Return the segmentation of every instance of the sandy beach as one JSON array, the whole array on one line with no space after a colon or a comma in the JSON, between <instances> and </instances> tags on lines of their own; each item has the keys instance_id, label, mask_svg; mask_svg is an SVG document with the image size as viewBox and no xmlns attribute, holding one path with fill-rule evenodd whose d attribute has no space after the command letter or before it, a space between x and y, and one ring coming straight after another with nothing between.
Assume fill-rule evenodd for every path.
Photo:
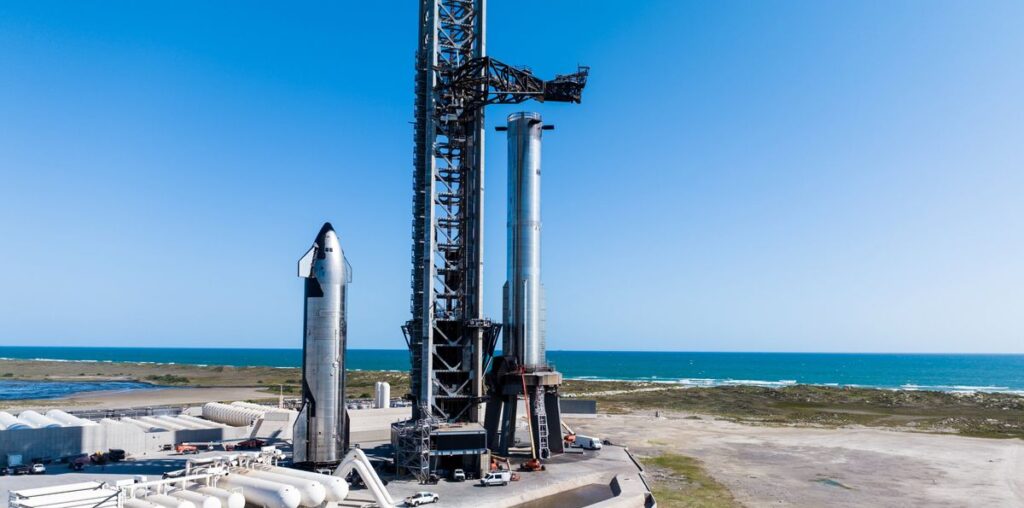
<instances>
[{"instance_id":1,"label":"sandy beach","mask_svg":"<svg viewBox=\"0 0 1024 508\"><path fill-rule=\"evenodd\" d=\"M160 388L139 390L87 392L64 398L24 401L24 405L17 405L18 401L8 401L8 407L14 407L18 410L31 409L49 409L56 408L81 410L86 409L105 409L173 405L200 405L207 402L218 401L255 400L262 399L275 401L277 397L258 388L248 387L212 387L210 388Z\"/></svg>"},{"instance_id":2,"label":"sandy beach","mask_svg":"<svg viewBox=\"0 0 1024 508\"><path fill-rule=\"evenodd\" d=\"M730 490L738 502L746 506L920 506L943 507L982 506L1024 506L1024 443L1019 439L988 439L861 427L827 428L749 425L685 413L663 413L656 418L653 411L621 415L606 415L569 421L580 434L599 436L625 445L641 456L676 453L700 459L709 473Z\"/></svg>"}]
</instances>

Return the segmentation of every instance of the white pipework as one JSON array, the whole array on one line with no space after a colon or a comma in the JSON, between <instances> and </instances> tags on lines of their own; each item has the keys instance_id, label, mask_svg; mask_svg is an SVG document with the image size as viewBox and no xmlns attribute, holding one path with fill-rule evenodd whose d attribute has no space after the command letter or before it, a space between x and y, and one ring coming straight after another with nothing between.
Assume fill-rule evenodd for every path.
<instances>
[{"instance_id":1,"label":"white pipework","mask_svg":"<svg viewBox=\"0 0 1024 508\"><path fill-rule=\"evenodd\" d=\"M372 466L368 458L362 450L354 447L345 457L333 474L334 477L346 478L351 471L355 469L375 500L380 508L395 508L395 502Z\"/></svg>"}]
</instances>

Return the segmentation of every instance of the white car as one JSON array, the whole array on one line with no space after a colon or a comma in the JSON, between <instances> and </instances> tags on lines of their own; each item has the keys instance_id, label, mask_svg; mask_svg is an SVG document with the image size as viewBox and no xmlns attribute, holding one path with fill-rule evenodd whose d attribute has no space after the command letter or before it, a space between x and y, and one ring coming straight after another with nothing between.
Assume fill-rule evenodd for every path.
<instances>
[{"instance_id":1,"label":"white car","mask_svg":"<svg viewBox=\"0 0 1024 508\"><path fill-rule=\"evenodd\" d=\"M30 474L44 474L46 473L46 469L44 465L40 463L36 463L31 466L30 470Z\"/></svg>"},{"instance_id":2,"label":"white car","mask_svg":"<svg viewBox=\"0 0 1024 508\"><path fill-rule=\"evenodd\" d=\"M418 492L411 496L405 499L405 504L408 506L414 507L422 505L422 504L435 503L439 501L439 496L435 493L423 491L425 492Z\"/></svg>"}]
</instances>

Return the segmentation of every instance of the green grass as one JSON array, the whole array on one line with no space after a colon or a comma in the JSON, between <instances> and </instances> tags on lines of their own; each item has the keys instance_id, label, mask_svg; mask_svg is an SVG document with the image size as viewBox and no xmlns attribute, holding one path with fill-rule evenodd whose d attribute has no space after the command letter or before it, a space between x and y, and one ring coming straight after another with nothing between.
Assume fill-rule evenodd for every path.
<instances>
[{"instance_id":1,"label":"green grass","mask_svg":"<svg viewBox=\"0 0 1024 508\"><path fill-rule=\"evenodd\" d=\"M647 469L647 477L652 483L651 487L659 507L674 508L728 508L740 506L726 487L707 474L699 460L676 454L666 453L653 457L641 459Z\"/></svg>"}]
</instances>

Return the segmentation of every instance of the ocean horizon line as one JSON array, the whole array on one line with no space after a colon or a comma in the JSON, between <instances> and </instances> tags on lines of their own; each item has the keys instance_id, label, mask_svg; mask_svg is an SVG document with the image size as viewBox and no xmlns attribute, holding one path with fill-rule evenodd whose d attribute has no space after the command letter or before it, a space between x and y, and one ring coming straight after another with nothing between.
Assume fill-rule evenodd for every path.
<instances>
[{"instance_id":1,"label":"ocean horizon line","mask_svg":"<svg viewBox=\"0 0 1024 508\"><path fill-rule=\"evenodd\" d=\"M1024 356L1024 352L988 352L924 351L780 351L754 350L704 350L700 349L688 350L628 349L547 349L548 353L638 353L642 354L657 353L704 354L756 354L773 355L777 354L820 355L890 355L903 356L907 355L956 356ZM187 350L292 351L300 351L302 347L256 347L234 346L49 346L6 345L0 344L0 349L8 348L25 349L50 349L57 350L74 349L97 350L109 349L130 350ZM368 351L407 352L408 348L347 348L346 351Z\"/></svg>"}]
</instances>

